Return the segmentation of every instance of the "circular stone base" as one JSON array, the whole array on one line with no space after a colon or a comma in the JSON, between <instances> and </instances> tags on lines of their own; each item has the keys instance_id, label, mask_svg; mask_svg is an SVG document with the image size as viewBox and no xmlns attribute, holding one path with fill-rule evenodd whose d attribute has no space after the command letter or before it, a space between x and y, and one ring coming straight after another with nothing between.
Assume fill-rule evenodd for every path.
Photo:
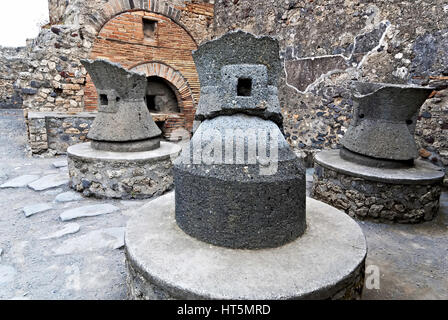
<instances>
[{"instance_id":1,"label":"circular stone base","mask_svg":"<svg viewBox=\"0 0 448 320\"><path fill-rule=\"evenodd\" d=\"M431 220L436 216L439 209L439 202L444 172L441 168L426 162L417 160L412 168L389 169L383 168L374 168L346 161L340 157L339 150L320 151L315 157L315 171L312 192L312 197L343 210L351 216L362 219L373 219L380 222L417 223Z\"/></svg>"},{"instance_id":2,"label":"circular stone base","mask_svg":"<svg viewBox=\"0 0 448 320\"><path fill-rule=\"evenodd\" d=\"M154 150L160 147L161 137L154 138L145 140L130 142L115 142L95 141L91 141L91 146L93 149L105 151L118 152L142 152Z\"/></svg>"},{"instance_id":3,"label":"circular stone base","mask_svg":"<svg viewBox=\"0 0 448 320\"><path fill-rule=\"evenodd\" d=\"M161 147L155 150L143 152L113 152L96 150L92 148L90 143L79 144L69 147L67 151L68 157L68 165L70 177L70 187L86 196L92 196L100 198L135 199L142 199L160 195L173 188L172 161L180 152L181 148L175 144L161 141Z\"/></svg>"},{"instance_id":4,"label":"circular stone base","mask_svg":"<svg viewBox=\"0 0 448 320\"><path fill-rule=\"evenodd\" d=\"M128 296L132 299L265 299L355 299L360 297L363 288L365 259L367 250L365 236L356 222L343 213L325 204L309 198L307 200L307 230L303 236L292 242L279 248L258 250L247 250L231 249L214 246L191 237L184 233L177 225L174 216L175 212L174 191L164 196L152 201L138 211L129 221L125 235Z\"/></svg>"}]
</instances>

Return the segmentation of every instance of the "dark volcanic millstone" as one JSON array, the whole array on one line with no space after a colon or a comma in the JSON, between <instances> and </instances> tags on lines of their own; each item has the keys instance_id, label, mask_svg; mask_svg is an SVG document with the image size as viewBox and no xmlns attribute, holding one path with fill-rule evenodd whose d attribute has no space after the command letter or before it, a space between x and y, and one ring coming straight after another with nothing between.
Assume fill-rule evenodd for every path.
<instances>
[{"instance_id":1,"label":"dark volcanic millstone","mask_svg":"<svg viewBox=\"0 0 448 320\"><path fill-rule=\"evenodd\" d=\"M174 172L176 191L176 220L180 228L193 237L212 244L226 247L251 249L277 247L294 240L305 232L306 226L305 199L306 195L305 184L305 169L290 148L276 124L256 117L239 114L231 116L222 116L203 122L192 137L190 154L186 151L175 161ZM244 164L194 164L195 157L200 157L200 151L196 146L202 145L202 151L217 137L222 137L222 155L225 155L225 140L229 141L228 129L242 130L244 137L249 130L255 130L254 139L245 138L244 151L244 159L249 159L248 151L253 141L263 141L264 132L276 132L277 138L275 144L278 148L278 162L272 174L259 173L264 167L259 164L247 164L248 160L243 160ZM238 159L235 149L231 159ZM216 132L212 137L207 132ZM272 145L275 141L269 141L268 146ZM261 136L255 132L262 132Z\"/></svg>"},{"instance_id":2,"label":"dark volcanic millstone","mask_svg":"<svg viewBox=\"0 0 448 320\"><path fill-rule=\"evenodd\" d=\"M92 142L92 148L105 151L126 152L134 152L154 150L160 147L161 131L152 119L145 102L146 88L147 80L144 74L129 71L117 64L104 60L99 59L94 61L86 60L81 61L89 73L94 83L97 90L99 99L98 103L99 107L98 114L89 131L88 137Z\"/></svg>"},{"instance_id":3,"label":"dark volcanic millstone","mask_svg":"<svg viewBox=\"0 0 448 320\"><path fill-rule=\"evenodd\" d=\"M305 186L305 171L301 162L291 150L280 129L281 115L276 86L279 70L278 43L270 37L259 38L244 32L233 32L201 46L194 55L201 82L202 92L196 119L204 120L196 131L189 145L175 162L174 173L176 192L176 220L179 227L190 236L211 244L230 248L247 249L271 248L281 246L296 239L306 231Z\"/></svg>"},{"instance_id":4,"label":"dark volcanic millstone","mask_svg":"<svg viewBox=\"0 0 448 320\"><path fill-rule=\"evenodd\" d=\"M386 160L411 161L418 156L417 147L413 137L420 108L433 90L432 88L407 85L397 85L377 83L371 83L353 82L354 116L342 142L343 146L352 152L363 156ZM366 162L371 161L366 158Z\"/></svg>"},{"instance_id":5,"label":"dark volcanic millstone","mask_svg":"<svg viewBox=\"0 0 448 320\"><path fill-rule=\"evenodd\" d=\"M281 128L283 124L283 118L280 110L277 89L278 77L281 67L278 42L272 38L267 36L257 37L242 31L228 33L220 38L203 44L193 54L201 84L201 96L195 118L200 121L212 118L218 115L229 115L239 113L254 115L273 121Z\"/></svg>"}]
</instances>

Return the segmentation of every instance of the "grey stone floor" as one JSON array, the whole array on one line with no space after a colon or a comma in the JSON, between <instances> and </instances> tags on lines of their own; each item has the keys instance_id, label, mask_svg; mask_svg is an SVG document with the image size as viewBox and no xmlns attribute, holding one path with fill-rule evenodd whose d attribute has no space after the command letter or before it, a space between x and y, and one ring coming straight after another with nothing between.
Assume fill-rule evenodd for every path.
<instances>
[{"instance_id":1,"label":"grey stone floor","mask_svg":"<svg viewBox=\"0 0 448 320\"><path fill-rule=\"evenodd\" d=\"M126 299L123 245L123 229L134 210L146 201L128 201L84 199L70 202L55 202L56 196L69 191L68 185L59 179L67 175L66 167L56 168L52 163L64 161L65 157L54 159L27 158L25 154L26 146L26 134L22 125L21 112L0 111L0 185L11 179L25 175L35 175L34 179L45 177L45 182L50 182L49 174L63 185L36 192L28 187L0 189L0 299ZM448 193L443 193L440 213L435 221L419 225L389 225L366 222L359 222L367 238L369 250L367 264L377 266L380 271L380 290L364 290L363 299L448 299ZM116 211L93 217L82 217L62 223L60 216L65 211L92 205L100 205L99 209L115 209ZM37 211L36 204L47 204L51 209L26 217L22 208L27 207L27 212ZM311 186L312 170L307 171L307 188ZM56 237L51 239L43 239L50 236Z\"/></svg>"}]
</instances>

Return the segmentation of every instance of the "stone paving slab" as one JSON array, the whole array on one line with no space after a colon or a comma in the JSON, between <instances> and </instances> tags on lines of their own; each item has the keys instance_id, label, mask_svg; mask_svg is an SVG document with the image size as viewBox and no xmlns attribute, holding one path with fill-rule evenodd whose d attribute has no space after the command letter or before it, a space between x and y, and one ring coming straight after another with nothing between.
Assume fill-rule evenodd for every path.
<instances>
[{"instance_id":1,"label":"stone paving slab","mask_svg":"<svg viewBox=\"0 0 448 320\"><path fill-rule=\"evenodd\" d=\"M53 167L58 168L63 168L68 166L68 164L67 160L62 160L58 161L52 163Z\"/></svg>"},{"instance_id":2,"label":"stone paving slab","mask_svg":"<svg viewBox=\"0 0 448 320\"><path fill-rule=\"evenodd\" d=\"M52 209L53 208L52 205L51 205L47 203L38 203L40 204L36 204L24 207L23 210L24 213L26 217L29 217L38 213L46 212L47 211Z\"/></svg>"},{"instance_id":3,"label":"stone paving slab","mask_svg":"<svg viewBox=\"0 0 448 320\"><path fill-rule=\"evenodd\" d=\"M84 235L75 238L71 238L66 240L58 247L53 250L53 254L58 255L64 255L71 254L79 252L85 252L94 251L105 248L114 249L118 249L124 246L124 241L125 227L119 227L117 228L111 228L96 230Z\"/></svg>"},{"instance_id":4,"label":"stone paving slab","mask_svg":"<svg viewBox=\"0 0 448 320\"><path fill-rule=\"evenodd\" d=\"M78 193L73 191L69 191L57 195L55 199L56 202L67 202L80 201L84 199L81 194Z\"/></svg>"},{"instance_id":5,"label":"stone paving slab","mask_svg":"<svg viewBox=\"0 0 448 320\"><path fill-rule=\"evenodd\" d=\"M52 174L43 177L38 180L28 184L29 185L27 186L36 191L41 191L45 190L59 187L68 184L69 179L67 175L65 174Z\"/></svg>"},{"instance_id":6,"label":"stone paving slab","mask_svg":"<svg viewBox=\"0 0 448 320\"><path fill-rule=\"evenodd\" d=\"M119 210L119 208L113 205L109 204L98 204L94 205L90 205L72 209L65 211L59 216L62 221L67 221L79 218L88 217L98 216L100 215L109 214Z\"/></svg>"},{"instance_id":7,"label":"stone paving slab","mask_svg":"<svg viewBox=\"0 0 448 320\"><path fill-rule=\"evenodd\" d=\"M41 237L40 240L46 240L60 238L66 235L73 234L79 232L80 228L80 225L76 223L68 223L70 224L66 224L64 228L49 235L44 237Z\"/></svg>"},{"instance_id":8,"label":"stone paving slab","mask_svg":"<svg viewBox=\"0 0 448 320\"><path fill-rule=\"evenodd\" d=\"M26 186L34 181L38 180L40 176L36 175L23 175L16 178L9 180L0 186L1 189L6 188L17 188L26 187Z\"/></svg>"}]
</instances>

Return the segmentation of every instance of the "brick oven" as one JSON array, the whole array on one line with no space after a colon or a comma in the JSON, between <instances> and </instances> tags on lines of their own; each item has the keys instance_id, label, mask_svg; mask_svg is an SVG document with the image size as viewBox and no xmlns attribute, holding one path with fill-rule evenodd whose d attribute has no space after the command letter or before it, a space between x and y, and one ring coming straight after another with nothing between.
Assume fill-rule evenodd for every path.
<instances>
[{"instance_id":1,"label":"brick oven","mask_svg":"<svg viewBox=\"0 0 448 320\"><path fill-rule=\"evenodd\" d=\"M174 130L181 128L191 131L193 126L194 114L200 91L199 81L192 55L192 51L197 49L198 41L182 23L182 14L189 14L185 11L200 13L204 16L213 17L213 4L196 1L189 1L185 7L177 7L169 1L124 1L128 6L124 6L122 1L114 0L104 6L105 15L111 16L102 23L96 23L99 28L90 53L89 59L101 58L116 62L129 69L145 73L148 80L146 101L149 109L155 120L162 130L165 138L172 140L177 139L171 135ZM98 106L98 97L94 84L87 75L84 100L86 111L95 111ZM175 3L180 1L170 1Z\"/></svg>"}]
</instances>

